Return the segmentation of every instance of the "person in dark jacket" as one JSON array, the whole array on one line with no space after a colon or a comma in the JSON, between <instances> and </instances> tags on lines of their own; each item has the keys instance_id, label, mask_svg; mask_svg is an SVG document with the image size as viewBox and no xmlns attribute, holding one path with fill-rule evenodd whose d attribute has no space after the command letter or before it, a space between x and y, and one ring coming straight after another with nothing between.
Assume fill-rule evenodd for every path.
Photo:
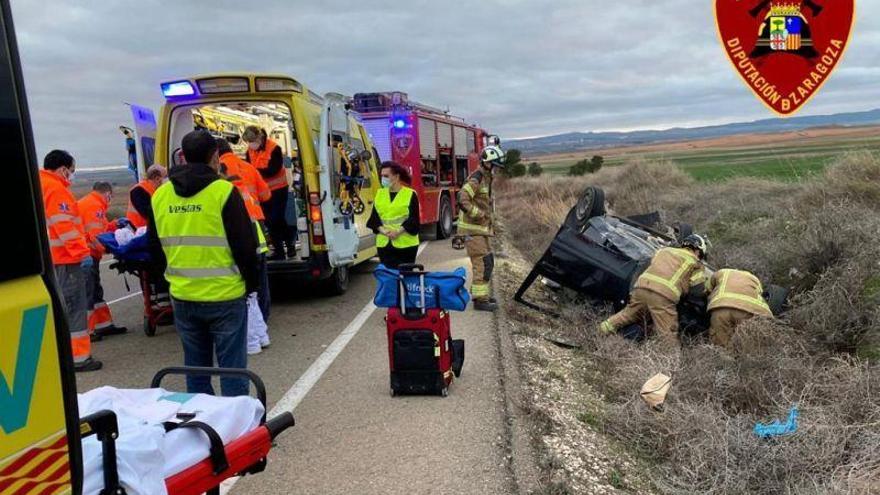
<instances>
[{"instance_id":1,"label":"person in dark jacket","mask_svg":"<svg viewBox=\"0 0 880 495\"><path fill-rule=\"evenodd\" d=\"M170 284L175 323L183 345L185 365L190 366L213 366L215 351L217 365L224 368L247 368L247 315L246 294L256 291L259 285L259 267L257 234L239 191L229 182L222 179L218 173L220 165L216 140L206 131L193 131L182 139L182 149L187 163L173 168L169 175L170 181L157 189L152 198L148 232L151 256L164 266L165 276ZM248 395L248 380L239 378L220 378L223 396ZM209 377L187 377L187 388L190 393L214 393Z\"/></svg>"},{"instance_id":2,"label":"person in dark jacket","mask_svg":"<svg viewBox=\"0 0 880 495\"><path fill-rule=\"evenodd\" d=\"M411 181L411 177L407 169L395 162L389 161L381 164L381 174L382 188L377 192L372 213L366 226L376 234L376 243L381 263L390 268L398 268L401 264L414 263L418 252L420 223L420 214L418 197L414 190L407 186Z\"/></svg>"}]
</instances>

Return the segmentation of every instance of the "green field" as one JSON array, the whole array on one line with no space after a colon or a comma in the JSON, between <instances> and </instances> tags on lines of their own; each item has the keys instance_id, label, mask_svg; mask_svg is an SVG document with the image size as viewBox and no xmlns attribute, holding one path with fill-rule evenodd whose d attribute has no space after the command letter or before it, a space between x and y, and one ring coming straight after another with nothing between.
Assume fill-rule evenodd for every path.
<instances>
[{"instance_id":1,"label":"green field","mask_svg":"<svg viewBox=\"0 0 880 495\"><path fill-rule=\"evenodd\" d=\"M880 152L880 136L854 138L841 137L831 138L810 138L785 142L776 146L760 145L675 151L667 152L621 153L616 150L606 150L605 166L620 165L637 158L652 160L669 160L700 181L715 181L744 176L789 180L795 180L819 173L829 164L848 151L865 150ZM569 167L577 160L538 160L547 174L567 175ZM585 152L585 158L598 154L603 154L602 150L595 152Z\"/></svg>"}]
</instances>

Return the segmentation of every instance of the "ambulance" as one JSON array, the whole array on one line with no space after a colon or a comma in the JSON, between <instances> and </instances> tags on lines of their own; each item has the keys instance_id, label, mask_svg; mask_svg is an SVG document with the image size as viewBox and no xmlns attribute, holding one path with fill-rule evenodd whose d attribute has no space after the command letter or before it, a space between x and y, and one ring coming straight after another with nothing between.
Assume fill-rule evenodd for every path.
<instances>
[{"instance_id":1,"label":"ambulance","mask_svg":"<svg viewBox=\"0 0 880 495\"><path fill-rule=\"evenodd\" d=\"M182 164L180 145L183 136L195 129L204 129L229 141L236 152L243 156L247 146L240 138L245 126L255 125L263 129L283 149L290 188L287 215L288 224L298 226L297 252L295 257L269 262L269 276L319 282L329 294L339 295L347 291L350 268L376 255L375 236L366 226L380 182L378 176L379 159L369 135L351 108L350 99L335 93L319 95L293 77L274 74L229 73L188 77L166 81L160 85L165 101L156 120L151 114L135 118L143 167L158 163L172 168ZM357 191L358 208L350 208L352 192L345 182L350 174L343 154L360 160Z\"/></svg>"}]
</instances>

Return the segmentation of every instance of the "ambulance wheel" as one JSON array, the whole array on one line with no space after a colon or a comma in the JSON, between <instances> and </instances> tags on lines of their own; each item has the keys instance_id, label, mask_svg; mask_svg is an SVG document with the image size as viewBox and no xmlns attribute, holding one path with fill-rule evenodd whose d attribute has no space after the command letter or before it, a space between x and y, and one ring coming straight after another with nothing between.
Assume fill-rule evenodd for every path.
<instances>
[{"instance_id":1,"label":"ambulance wheel","mask_svg":"<svg viewBox=\"0 0 880 495\"><path fill-rule=\"evenodd\" d=\"M149 317L144 316L143 320L143 324L144 332L148 337L152 337L156 335L157 328L156 325L151 323Z\"/></svg>"},{"instance_id":2,"label":"ambulance wheel","mask_svg":"<svg viewBox=\"0 0 880 495\"><path fill-rule=\"evenodd\" d=\"M327 295L332 296L337 296L342 295L347 291L349 284L349 266L338 266L333 271L330 277L322 282L322 288Z\"/></svg>"},{"instance_id":3,"label":"ambulance wheel","mask_svg":"<svg viewBox=\"0 0 880 495\"><path fill-rule=\"evenodd\" d=\"M441 240L449 238L452 234L453 230L453 221L451 201L448 196L442 196L440 202L438 221L436 227L436 239Z\"/></svg>"},{"instance_id":4,"label":"ambulance wheel","mask_svg":"<svg viewBox=\"0 0 880 495\"><path fill-rule=\"evenodd\" d=\"M448 395L448 385L447 387L443 387L440 392L440 395L443 397L447 397Z\"/></svg>"}]
</instances>

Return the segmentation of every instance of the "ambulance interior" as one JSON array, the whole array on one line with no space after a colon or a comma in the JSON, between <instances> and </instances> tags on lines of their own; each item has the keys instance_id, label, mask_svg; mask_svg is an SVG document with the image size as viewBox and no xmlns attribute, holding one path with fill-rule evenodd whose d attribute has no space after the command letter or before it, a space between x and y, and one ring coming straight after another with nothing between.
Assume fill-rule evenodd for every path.
<instances>
[{"instance_id":1,"label":"ambulance interior","mask_svg":"<svg viewBox=\"0 0 880 495\"><path fill-rule=\"evenodd\" d=\"M299 162L299 150L296 131L290 109L284 103L268 102L224 102L178 107L173 111L170 119L169 148L171 155L168 160L172 167L184 163L180 145L183 137L191 131L201 129L207 130L216 137L226 139L236 154L244 159L247 149L247 143L240 138L247 126L254 125L265 130L270 138L282 148L291 193L286 216L289 224L293 224L295 218L297 230L297 258L306 259L309 255L308 231L306 215L304 183L301 179L294 181L294 171L299 170L300 177L302 168Z\"/></svg>"}]
</instances>

